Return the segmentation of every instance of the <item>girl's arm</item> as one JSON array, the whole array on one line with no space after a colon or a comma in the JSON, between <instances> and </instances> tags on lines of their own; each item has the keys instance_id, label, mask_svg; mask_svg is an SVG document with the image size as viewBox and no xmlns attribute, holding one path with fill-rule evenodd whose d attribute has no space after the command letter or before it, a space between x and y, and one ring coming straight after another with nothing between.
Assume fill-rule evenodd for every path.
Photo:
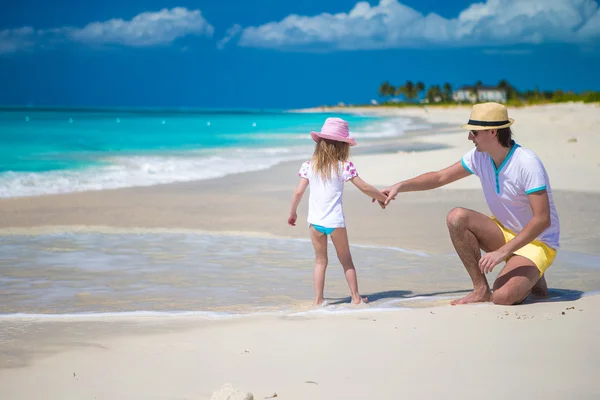
<instances>
[{"instance_id":1,"label":"girl's arm","mask_svg":"<svg viewBox=\"0 0 600 400\"><path fill-rule=\"evenodd\" d=\"M356 176L350 180L357 188L370 197L382 203L387 200L387 196L382 193L371 185L362 180L359 176Z\"/></svg>"},{"instance_id":2,"label":"girl's arm","mask_svg":"<svg viewBox=\"0 0 600 400\"><path fill-rule=\"evenodd\" d=\"M296 188L293 196L292 203L290 210L290 214L288 220L288 224L294 227L297 219L297 210L298 206L309 183L309 180L305 178L300 178L300 182ZM384 198L385 200L385 195Z\"/></svg>"}]
</instances>

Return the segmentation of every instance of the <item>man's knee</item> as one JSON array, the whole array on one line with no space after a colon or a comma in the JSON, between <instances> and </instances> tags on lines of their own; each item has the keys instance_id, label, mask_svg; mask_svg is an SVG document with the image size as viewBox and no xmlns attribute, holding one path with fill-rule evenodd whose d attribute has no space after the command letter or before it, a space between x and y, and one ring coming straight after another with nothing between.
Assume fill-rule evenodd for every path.
<instances>
[{"instance_id":1,"label":"man's knee","mask_svg":"<svg viewBox=\"0 0 600 400\"><path fill-rule=\"evenodd\" d=\"M499 289L493 291L492 296L492 300L494 304L499 305L514 305L519 303L522 299L514 293L506 290Z\"/></svg>"},{"instance_id":2,"label":"man's knee","mask_svg":"<svg viewBox=\"0 0 600 400\"><path fill-rule=\"evenodd\" d=\"M457 228L466 223L468 216L468 210L464 208L458 207L452 209L447 216L447 226L450 228Z\"/></svg>"}]
</instances>

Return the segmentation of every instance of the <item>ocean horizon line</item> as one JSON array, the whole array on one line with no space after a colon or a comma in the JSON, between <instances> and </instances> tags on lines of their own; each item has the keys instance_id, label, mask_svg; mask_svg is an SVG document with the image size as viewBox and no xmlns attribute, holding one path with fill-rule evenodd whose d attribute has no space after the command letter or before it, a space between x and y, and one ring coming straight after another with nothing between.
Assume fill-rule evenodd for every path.
<instances>
[{"instance_id":1,"label":"ocean horizon line","mask_svg":"<svg viewBox=\"0 0 600 400\"><path fill-rule=\"evenodd\" d=\"M279 109L275 108L239 108L235 107L229 108L213 108L191 107L174 107L120 106L53 106L47 105L35 106L13 105L0 105L0 112L84 112L107 113L147 114L250 114L278 114L291 112L299 108L283 108Z\"/></svg>"}]
</instances>

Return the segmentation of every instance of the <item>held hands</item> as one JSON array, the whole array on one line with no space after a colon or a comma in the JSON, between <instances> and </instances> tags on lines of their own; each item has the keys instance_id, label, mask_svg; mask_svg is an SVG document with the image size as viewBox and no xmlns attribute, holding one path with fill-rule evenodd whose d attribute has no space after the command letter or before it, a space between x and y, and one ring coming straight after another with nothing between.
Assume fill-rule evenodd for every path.
<instances>
[{"instance_id":1,"label":"held hands","mask_svg":"<svg viewBox=\"0 0 600 400\"><path fill-rule=\"evenodd\" d=\"M493 252L486 253L480 258L479 263L479 267L482 274L486 274L491 273L494 267L504 261L507 256L504 251L500 249Z\"/></svg>"},{"instance_id":2,"label":"held hands","mask_svg":"<svg viewBox=\"0 0 600 400\"><path fill-rule=\"evenodd\" d=\"M396 195L398 194L399 188L395 185L381 190L379 192L386 196L386 200L383 202L379 200L373 199L372 200L373 204L376 200L377 201L381 208L385 209L388 204L392 201L390 200L395 200Z\"/></svg>"},{"instance_id":3,"label":"held hands","mask_svg":"<svg viewBox=\"0 0 600 400\"><path fill-rule=\"evenodd\" d=\"M291 213L287 221L290 226L294 226L296 225L297 217L297 213L295 212Z\"/></svg>"}]
</instances>

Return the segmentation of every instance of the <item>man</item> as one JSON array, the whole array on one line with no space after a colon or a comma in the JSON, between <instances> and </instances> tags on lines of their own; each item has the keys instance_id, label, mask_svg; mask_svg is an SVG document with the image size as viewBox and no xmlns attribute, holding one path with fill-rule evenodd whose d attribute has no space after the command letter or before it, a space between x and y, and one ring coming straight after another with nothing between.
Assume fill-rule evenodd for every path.
<instances>
[{"instance_id":1,"label":"man","mask_svg":"<svg viewBox=\"0 0 600 400\"><path fill-rule=\"evenodd\" d=\"M512 140L511 126L515 120L508 118L507 108L497 103L474 104L469 122L461 127L470 131L468 137L476 147L464 155L462 160L440 171L426 173L394 185L381 191L388 199L380 206L385 207L400 192L431 190L448 184L473 174L480 178L486 201L492 213L492 217L464 208L453 208L447 216L447 224L452 242L473 283L474 291L463 298L453 301L452 305L469 303L492 301L497 304L508 305L519 304L531 293L542 296L547 295L547 285L543 274L554 260L559 244L560 229L558 216L553 201L549 178L542 163L535 153L520 146ZM503 261L507 261L494 283L492 293L485 276ZM481 250L487 252L482 257Z\"/></svg>"}]
</instances>

